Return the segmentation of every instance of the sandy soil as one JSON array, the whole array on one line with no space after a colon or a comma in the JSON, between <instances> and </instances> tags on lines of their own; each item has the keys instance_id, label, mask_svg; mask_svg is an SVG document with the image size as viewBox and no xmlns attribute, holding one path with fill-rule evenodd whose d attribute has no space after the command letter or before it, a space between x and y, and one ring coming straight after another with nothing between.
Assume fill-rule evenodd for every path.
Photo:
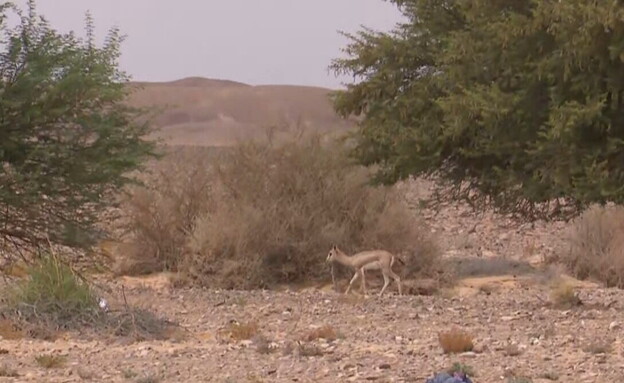
<instances>
[{"instance_id":1,"label":"sandy soil","mask_svg":"<svg viewBox=\"0 0 624 383\"><path fill-rule=\"evenodd\" d=\"M549 307L548 289L533 280L516 278L516 283L509 283L510 277L484 279L487 289L475 285L476 279L464 282L455 292L430 296L398 296L393 293L383 297L344 296L325 288L309 288L296 291L211 291L196 289L172 289L165 283L141 283L140 279L117 280L108 284L117 289L124 283L130 302L146 306L180 323L186 335L185 339L131 343L108 339L82 339L76 334L66 334L53 342L23 339L0 341L0 349L6 350L0 360L19 371L18 378L0 378L0 381L39 382L151 382L341 382L356 381L399 382L422 382L436 370L444 369L454 362L462 362L475 368L475 382L498 382L511 375L531 377L535 383L552 380L581 382L613 381L624 376L624 360L621 325L624 321L624 292L581 283L580 296L585 305L566 310ZM438 332L449 330L454 325L475 336L475 352L447 355L443 353L438 341ZM321 355L313 356L301 355L296 342L312 330L329 324L339 336L336 340L316 340L311 343ZM232 321L258 324L258 330L275 350L268 353L257 336L251 340L234 340L224 331ZM66 355L67 365L54 369L41 368L35 361L35 357L44 354ZM598 346L607 341L612 342L610 350L601 353ZM156 376L161 380L146 380Z\"/></svg>"}]
</instances>

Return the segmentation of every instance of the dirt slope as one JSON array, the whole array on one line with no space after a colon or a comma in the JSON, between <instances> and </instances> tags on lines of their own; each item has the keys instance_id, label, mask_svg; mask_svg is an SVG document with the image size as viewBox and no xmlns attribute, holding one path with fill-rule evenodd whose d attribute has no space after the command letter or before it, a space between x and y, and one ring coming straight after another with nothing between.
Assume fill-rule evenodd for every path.
<instances>
[{"instance_id":1,"label":"dirt slope","mask_svg":"<svg viewBox=\"0 0 624 383\"><path fill-rule=\"evenodd\" d=\"M353 121L343 120L336 115L332 108L329 97L331 90L324 88L300 86L272 85L252 86L237 82L193 77L171 82L155 83L135 83L131 85L135 91L130 98L130 104L134 106L158 108L161 112L154 122L159 131L157 136L165 139L168 144L177 145L219 146L230 145L238 138L250 138L262 133L262 128L272 126L285 127L300 124L315 131L331 131L348 129L353 126Z\"/></svg>"}]
</instances>

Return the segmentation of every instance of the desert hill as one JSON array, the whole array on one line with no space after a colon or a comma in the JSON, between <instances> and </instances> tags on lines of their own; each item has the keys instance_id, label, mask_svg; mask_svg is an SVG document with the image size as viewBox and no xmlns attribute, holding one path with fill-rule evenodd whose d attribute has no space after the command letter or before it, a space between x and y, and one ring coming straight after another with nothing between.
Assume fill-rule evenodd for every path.
<instances>
[{"instance_id":1,"label":"desert hill","mask_svg":"<svg viewBox=\"0 0 624 383\"><path fill-rule=\"evenodd\" d=\"M171 145L224 146L232 144L239 137L253 137L261 133L265 127L273 126L282 128L293 127L299 124L314 131L326 131L345 130L354 126L354 121L341 119L333 110L329 99L330 89L317 87L282 85L268 85L254 86L232 81L192 77L170 82L136 82L131 84L134 90L129 100L131 105L141 107L156 107L160 112L154 122L159 131L157 135Z\"/></svg>"}]
</instances>

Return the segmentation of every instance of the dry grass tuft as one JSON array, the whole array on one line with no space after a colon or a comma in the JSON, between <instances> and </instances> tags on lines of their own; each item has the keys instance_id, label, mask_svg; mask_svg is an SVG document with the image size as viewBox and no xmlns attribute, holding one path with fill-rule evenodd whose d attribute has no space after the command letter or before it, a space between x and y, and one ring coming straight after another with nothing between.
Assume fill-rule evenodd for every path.
<instances>
[{"instance_id":1,"label":"dry grass tuft","mask_svg":"<svg viewBox=\"0 0 624 383\"><path fill-rule=\"evenodd\" d=\"M454 353L460 353L470 351L472 351L474 347L473 339L472 335L454 326L452 329L446 332L441 332L438 336L439 342L445 354Z\"/></svg>"},{"instance_id":2,"label":"dry grass tuft","mask_svg":"<svg viewBox=\"0 0 624 383\"><path fill-rule=\"evenodd\" d=\"M9 378L19 377L19 374L16 369L15 369L7 364L4 364L0 365L0 377L11 377Z\"/></svg>"},{"instance_id":3,"label":"dry grass tuft","mask_svg":"<svg viewBox=\"0 0 624 383\"><path fill-rule=\"evenodd\" d=\"M550 296L551 302L555 307L564 308L569 308L581 305L582 303L575 288L571 283L566 281L562 279L559 279L554 281L551 287Z\"/></svg>"},{"instance_id":4,"label":"dry grass tuft","mask_svg":"<svg viewBox=\"0 0 624 383\"><path fill-rule=\"evenodd\" d=\"M175 152L156 165L152 176L145 181L147 188L139 187L130 190L129 197L123 204L126 215L123 225L132 234L133 258L154 264L157 268L177 271L196 284L225 288L262 288L281 283L327 279L328 273L323 261L331 244L339 244L349 253L372 248L383 248L402 256L407 264L401 271L403 277L432 274L438 267L440 250L423 223L414 219L395 189L381 186L373 187L369 185L370 170L353 165L343 144L317 135L301 135L276 142L270 139L245 142L216 154L204 151Z\"/></svg>"},{"instance_id":5,"label":"dry grass tuft","mask_svg":"<svg viewBox=\"0 0 624 383\"><path fill-rule=\"evenodd\" d=\"M322 356L324 353L322 349L317 345L313 343L311 343L300 342L297 346L296 352L299 356L306 357Z\"/></svg>"},{"instance_id":6,"label":"dry grass tuft","mask_svg":"<svg viewBox=\"0 0 624 383\"><path fill-rule=\"evenodd\" d=\"M158 375L154 374L150 374L139 378L136 380L136 383L158 383L162 381L162 378Z\"/></svg>"},{"instance_id":7,"label":"dry grass tuft","mask_svg":"<svg viewBox=\"0 0 624 383\"><path fill-rule=\"evenodd\" d=\"M506 383L533 383L533 381L531 378L523 376L511 376L506 379Z\"/></svg>"},{"instance_id":8,"label":"dry grass tuft","mask_svg":"<svg viewBox=\"0 0 624 383\"><path fill-rule=\"evenodd\" d=\"M6 307L2 307L1 313L6 319L0 320L0 336L4 339L19 339L26 336L37 339L54 340L59 336L61 330L89 329L126 337L131 337L138 341L149 339L169 339L178 327L173 323L159 317L150 311L125 305L120 309L107 312L99 307L96 294L87 280L78 274L55 255L51 254L36 261L29 269L28 279L19 281L6 290Z\"/></svg>"},{"instance_id":9,"label":"dry grass tuft","mask_svg":"<svg viewBox=\"0 0 624 383\"><path fill-rule=\"evenodd\" d=\"M129 369L124 369L122 372L122 376L126 379L132 379L138 376L138 373L132 369L128 368Z\"/></svg>"},{"instance_id":10,"label":"dry grass tuft","mask_svg":"<svg viewBox=\"0 0 624 383\"><path fill-rule=\"evenodd\" d=\"M571 272L574 276L580 279L594 278L605 283L609 287L624 287L624 233L624 206L592 206L573 222L572 229L568 237L569 248L567 252L560 254L557 260L561 261Z\"/></svg>"},{"instance_id":11,"label":"dry grass tuft","mask_svg":"<svg viewBox=\"0 0 624 383\"><path fill-rule=\"evenodd\" d=\"M253 336L252 340L257 352L260 354L269 354L274 352L278 350L278 347L273 347L271 341L265 336L261 334L256 334L258 335Z\"/></svg>"},{"instance_id":12,"label":"dry grass tuft","mask_svg":"<svg viewBox=\"0 0 624 383\"><path fill-rule=\"evenodd\" d=\"M554 371L547 371L540 374L540 378L552 381L556 381L559 380L559 376L560 377L558 373Z\"/></svg>"},{"instance_id":13,"label":"dry grass tuft","mask_svg":"<svg viewBox=\"0 0 624 383\"><path fill-rule=\"evenodd\" d=\"M236 322L232 322L228 324L225 330L223 330L223 335L232 340L238 341L245 340L250 340L255 337L259 335L259 325L255 322L242 323Z\"/></svg>"},{"instance_id":14,"label":"dry grass tuft","mask_svg":"<svg viewBox=\"0 0 624 383\"><path fill-rule=\"evenodd\" d=\"M520 348L517 344L510 344L506 346L504 350L504 354L507 356L513 357L514 356L518 356L522 354L522 350Z\"/></svg>"},{"instance_id":15,"label":"dry grass tuft","mask_svg":"<svg viewBox=\"0 0 624 383\"><path fill-rule=\"evenodd\" d=\"M40 355L35 357L35 360L39 366L47 369L60 368L66 365L67 357L60 355L54 355L50 354L48 355Z\"/></svg>"},{"instance_id":16,"label":"dry grass tuft","mask_svg":"<svg viewBox=\"0 0 624 383\"><path fill-rule=\"evenodd\" d=\"M611 339L594 339L589 342L583 346L583 351L587 353L596 354L610 354L613 350L613 345L614 341Z\"/></svg>"},{"instance_id":17,"label":"dry grass tuft","mask_svg":"<svg viewBox=\"0 0 624 383\"><path fill-rule=\"evenodd\" d=\"M24 338L25 334L23 330L13 321L8 319L0 319L0 338L7 340L15 340Z\"/></svg>"},{"instance_id":18,"label":"dry grass tuft","mask_svg":"<svg viewBox=\"0 0 624 383\"><path fill-rule=\"evenodd\" d=\"M324 339L330 341L337 339L337 333L332 326L326 325L321 327L313 329L305 334L301 339L310 342L323 338Z\"/></svg>"}]
</instances>

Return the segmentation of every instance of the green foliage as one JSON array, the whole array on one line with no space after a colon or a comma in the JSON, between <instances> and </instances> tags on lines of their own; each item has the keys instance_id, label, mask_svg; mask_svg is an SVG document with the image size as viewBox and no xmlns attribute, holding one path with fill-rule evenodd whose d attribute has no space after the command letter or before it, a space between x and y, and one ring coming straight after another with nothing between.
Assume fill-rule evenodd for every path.
<instances>
[{"instance_id":1,"label":"green foliage","mask_svg":"<svg viewBox=\"0 0 624 383\"><path fill-rule=\"evenodd\" d=\"M56 323L66 323L70 321L78 321L98 314L99 308L95 297L88 284L81 281L71 268L63 263L54 255L44 255L29 268L28 278L15 286L9 291L9 303L12 307L19 308L23 315L35 317L42 319L51 320Z\"/></svg>"},{"instance_id":2,"label":"green foliage","mask_svg":"<svg viewBox=\"0 0 624 383\"><path fill-rule=\"evenodd\" d=\"M624 202L624 8L619 1L481 0L392 0L408 19L387 34L366 30L350 36L351 42L345 49L347 57L333 61L333 70L353 75L357 81L335 95L335 108L343 115L364 115L353 153L362 164L379 166L376 181L390 183L411 176L437 176L451 186L454 198L467 198L508 211L526 214L549 212L557 214L565 211L552 210L548 203L566 203L568 213L575 213L591 202Z\"/></svg>"},{"instance_id":3,"label":"green foliage","mask_svg":"<svg viewBox=\"0 0 624 383\"><path fill-rule=\"evenodd\" d=\"M93 20L87 14L85 39L78 38L73 33L61 34L54 30L45 19L37 14L34 1L29 1L26 13L8 2L0 5L0 237L36 242L48 237L55 242L78 245L89 243L89 234L97 212L105 206L107 197L131 180L126 174L139 166L145 158L153 154L154 144L143 139L149 130L147 123L138 121L145 111L130 108L123 103L127 95L127 76L117 68L123 38L117 29L110 30L102 47L96 47ZM8 17L19 16L19 23L13 27L8 26Z\"/></svg>"}]
</instances>

